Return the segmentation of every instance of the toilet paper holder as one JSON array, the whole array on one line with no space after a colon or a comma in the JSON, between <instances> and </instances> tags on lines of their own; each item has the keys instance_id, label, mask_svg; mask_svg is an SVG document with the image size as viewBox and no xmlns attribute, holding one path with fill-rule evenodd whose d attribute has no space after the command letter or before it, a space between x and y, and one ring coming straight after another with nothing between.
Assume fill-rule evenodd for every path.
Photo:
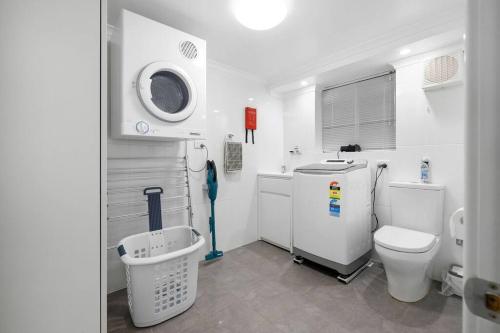
<instances>
[{"instance_id":1,"label":"toilet paper holder","mask_svg":"<svg viewBox=\"0 0 500 333\"><path fill-rule=\"evenodd\" d=\"M455 239L456 244L460 246L463 246L464 234L465 232L464 227L465 229L464 222L464 209L463 207L458 209L451 215L449 222L451 237Z\"/></svg>"}]
</instances>

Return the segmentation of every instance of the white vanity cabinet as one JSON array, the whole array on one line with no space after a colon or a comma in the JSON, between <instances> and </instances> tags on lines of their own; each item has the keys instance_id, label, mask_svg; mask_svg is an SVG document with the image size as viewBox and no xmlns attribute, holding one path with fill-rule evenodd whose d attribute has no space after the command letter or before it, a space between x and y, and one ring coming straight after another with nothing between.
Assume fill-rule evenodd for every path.
<instances>
[{"instance_id":1,"label":"white vanity cabinet","mask_svg":"<svg viewBox=\"0 0 500 333\"><path fill-rule=\"evenodd\" d=\"M292 174L283 174L261 173L258 177L258 217L259 235L260 239L289 250L291 249L292 207Z\"/></svg>"}]
</instances>

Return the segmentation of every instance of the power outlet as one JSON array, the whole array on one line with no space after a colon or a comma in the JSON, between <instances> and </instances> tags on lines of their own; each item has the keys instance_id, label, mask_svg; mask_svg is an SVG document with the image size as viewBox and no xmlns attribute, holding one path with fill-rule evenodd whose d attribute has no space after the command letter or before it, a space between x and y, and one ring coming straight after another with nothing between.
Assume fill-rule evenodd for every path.
<instances>
[{"instance_id":1,"label":"power outlet","mask_svg":"<svg viewBox=\"0 0 500 333\"><path fill-rule=\"evenodd\" d=\"M384 166L385 164L385 168L388 168L389 166L389 160L377 160L377 167L379 168Z\"/></svg>"},{"instance_id":2,"label":"power outlet","mask_svg":"<svg viewBox=\"0 0 500 333\"><path fill-rule=\"evenodd\" d=\"M196 149L203 149L205 145L204 142L205 141L199 140L194 140L193 145L195 150Z\"/></svg>"}]
</instances>

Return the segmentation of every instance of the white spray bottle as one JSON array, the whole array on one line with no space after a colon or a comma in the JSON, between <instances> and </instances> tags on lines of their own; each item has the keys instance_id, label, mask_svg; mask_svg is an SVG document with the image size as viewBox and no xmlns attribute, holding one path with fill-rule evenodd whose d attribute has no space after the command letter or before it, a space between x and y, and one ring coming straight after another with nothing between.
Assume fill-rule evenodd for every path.
<instances>
[{"instance_id":1,"label":"white spray bottle","mask_svg":"<svg viewBox=\"0 0 500 333\"><path fill-rule=\"evenodd\" d=\"M432 181L431 180L430 159L427 157L423 157L421 162L420 171L420 181L423 183L429 183Z\"/></svg>"}]
</instances>

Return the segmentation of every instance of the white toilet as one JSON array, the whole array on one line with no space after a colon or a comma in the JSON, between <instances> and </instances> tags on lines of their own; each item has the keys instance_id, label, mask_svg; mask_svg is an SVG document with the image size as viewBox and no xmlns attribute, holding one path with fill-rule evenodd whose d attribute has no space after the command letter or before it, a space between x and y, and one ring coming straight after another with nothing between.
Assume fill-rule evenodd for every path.
<instances>
[{"instance_id":1,"label":"white toilet","mask_svg":"<svg viewBox=\"0 0 500 333\"><path fill-rule=\"evenodd\" d=\"M390 182L389 187L391 202L391 211L392 225L383 227L374 233L375 248L384 265L388 282L388 290L392 297L405 302L415 302L426 296L429 291L431 284L429 273L432 262L440 247L440 236L442 232L443 218L444 186L435 184L428 184L404 182Z\"/></svg>"}]
</instances>

